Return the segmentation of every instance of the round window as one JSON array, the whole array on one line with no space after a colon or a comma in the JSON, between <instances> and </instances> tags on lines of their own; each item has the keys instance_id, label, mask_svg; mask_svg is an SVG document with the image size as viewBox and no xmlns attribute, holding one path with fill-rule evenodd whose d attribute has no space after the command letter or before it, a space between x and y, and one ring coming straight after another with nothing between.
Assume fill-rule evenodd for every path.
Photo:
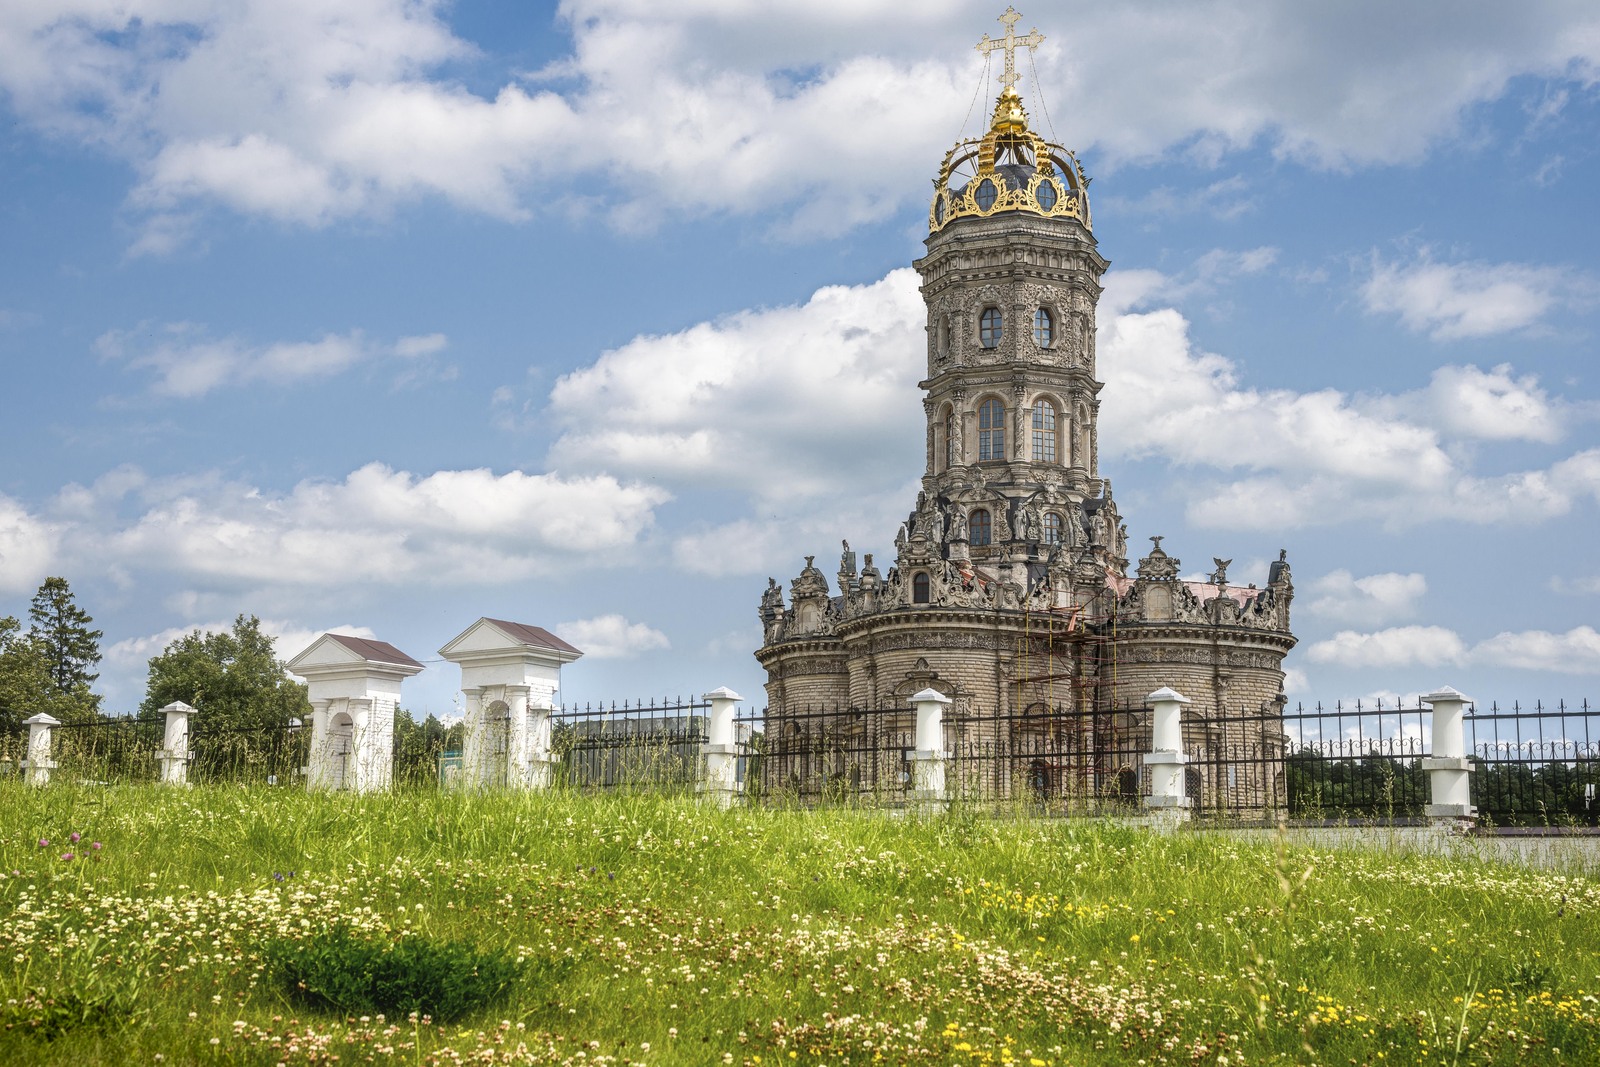
<instances>
[{"instance_id":1,"label":"round window","mask_svg":"<svg viewBox=\"0 0 1600 1067\"><path fill-rule=\"evenodd\" d=\"M1057 202L1058 196L1054 182L1047 179L1039 185L1036 195L1037 201L1042 209L1047 212L1052 211Z\"/></svg>"},{"instance_id":2,"label":"round window","mask_svg":"<svg viewBox=\"0 0 1600 1067\"><path fill-rule=\"evenodd\" d=\"M976 204L980 210L986 211L993 207L997 199L997 188L991 179L985 178L976 188L974 196Z\"/></svg>"}]
</instances>

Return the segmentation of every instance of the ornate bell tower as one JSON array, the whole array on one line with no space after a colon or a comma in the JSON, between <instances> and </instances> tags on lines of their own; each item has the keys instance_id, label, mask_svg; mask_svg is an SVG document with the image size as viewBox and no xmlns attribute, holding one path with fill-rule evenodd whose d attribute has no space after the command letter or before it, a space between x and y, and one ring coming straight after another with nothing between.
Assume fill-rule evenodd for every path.
<instances>
[{"instance_id":1,"label":"ornate bell tower","mask_svg":"<svg viewBox=\"0 0 1600 1067\"><path fill-rule=\"evenodd\" d=\"M1074 154L1034 133L1016 87L1015 48L1037 48L1042 35L1015 36L1016 12L1007 10L1005 38L982 40L979 51L1004 50L1003 87L986 134L953 146L939 169L930 211L927 254L916 263L927 308L927 454L923 503L936 502L944 558L1036 565L1064 548L1077 558L1093 547L1099 567L1124 571L1120 523L1098 466L1097 418L1101 385L1095 376L1095 310L1107 261L1098 252L1091 228L1087 180Z\"/></svg>"}]
</instances>

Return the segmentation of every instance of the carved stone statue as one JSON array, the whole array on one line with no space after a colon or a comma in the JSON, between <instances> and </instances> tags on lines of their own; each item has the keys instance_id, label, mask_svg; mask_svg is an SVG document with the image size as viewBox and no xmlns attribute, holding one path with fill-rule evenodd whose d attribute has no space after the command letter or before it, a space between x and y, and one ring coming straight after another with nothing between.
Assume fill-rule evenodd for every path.
<instances>
[{"instance_id":1,"label":"carved stone statue","mask_svg":"<svg viewBox=\"0 0 1600 1067\"><path fill-rule=\"evenodd\" d=\"M843 549L841 554L840 569L841 574L855 574L856 568L856 556L849 546L848 540L842 540Z\"/></svg>"},{"instance_id":2,"label":"carved stone statue","mask_svg":"<svg viewBox=\"0 0 1600 1067\"><path fill-rule=\"evenodd\" d=\"M1223 588L1227 583L1226 571L1232 560L1230 559L1226 560L1215 557L1213 558L1216 569L1208 580L1213 584Z\"/></svg>"},{"instance_id":3,"label":"carved stone statue","mask_svg":"<svg viewBox=\"0 0 1600 1067\"><path fill-rule=\"evenodd\" d=\"M963 510L958 507L950 507L949 512L949 520L947 541L966 541L968 537L967 519Z\"/></svg>"},{"instance_id":4,"label":"carved stone statue","mask_svg":"<svg viewBox=\"0 0 1600 1067\"><path fill-rule=\"evenodd\" d=\"M1025 510L1024 516L1025 528L1025 540L1031 543L1040 543L1043 539L1043 525L1041 516L1037 505L1029 504Z\"/></svg>"}]
</instances>

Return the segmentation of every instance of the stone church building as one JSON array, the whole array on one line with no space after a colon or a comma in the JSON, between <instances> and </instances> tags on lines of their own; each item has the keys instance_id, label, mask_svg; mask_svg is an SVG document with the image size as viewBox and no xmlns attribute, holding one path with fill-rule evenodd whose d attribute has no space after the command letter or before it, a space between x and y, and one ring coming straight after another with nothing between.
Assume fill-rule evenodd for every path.
<instances>
[{"instance_id":1,"label":"stone church building","mask_svg":"<svg viewBox=\"0 0 1600 1067\"><path fill-rule=\"evenodd\" d=\"M924 256L916 262L926 307L926 467L914 506L896 534L887 568L844 547L832 584L811 556L787 593L772 579L759 605L765 641L755 655L767 672L765 787L892 790L907 777L897 764L910 725L909 696L930 687L951 698L944 725L956 783L992 795L1129 796L1139 787L1139 753L1149 749L1144 696L1166 685L1191 698L1184 715L1185 744L1282 752L1283 659L1296 642L1290 631L1291 576L1283 553L1263 587L1230 583L1221 559L1208 581L1185 581L1157 537L1130 574L1127 528L1099 462L1095 310L1107 264L1093 235L1087 179L1075 155L1035 133L1015 85L1012 50L1043 39L1014 37L1015 12L1008 12L1006 37L979 46L1006 49L1004 84L986 134L953 147L938 169ZM1188 771L1196 803L1255 807L1281 782L1206 781L1203 766Z\"/></svg>"}]
</instances>

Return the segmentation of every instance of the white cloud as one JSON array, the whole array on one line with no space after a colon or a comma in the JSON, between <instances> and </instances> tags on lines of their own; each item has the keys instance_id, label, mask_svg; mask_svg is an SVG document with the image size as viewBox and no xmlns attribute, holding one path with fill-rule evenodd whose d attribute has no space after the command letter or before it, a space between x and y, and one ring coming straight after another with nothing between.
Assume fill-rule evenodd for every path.
<instances>
[{"instance_id":1,"label":"white cloud","mask_svg":"<svg viewBox=\"0 0 1600 1067\"><path fill-rule=\"evenodd\" d=\"M1500 633L1468 647L1455 631L1439 626L1405 626L1368 633L1341 631L1332 638L1313 644L1306 654L1311 661L1353 668L1395 668L1421 666L1462 666L1511 668L1567 674L1600 674L1600 632L1584 624L1560 634L1537 630Z\"/></svg>"},{"instance_id":2,"label":"white cloud","mask_svg":"<svg viewBox=\"0 0 1600 1067\"><path fill-rule=\"evenodd\" d=\"M1427 588L1425 577L1419 573L1402 574L1390 572L1356 578L1348 571L1341 568L1311 583L1310 592L1316 597L1309 606L1311 613L1341 621L1374 625L1414 615Z\"/></svg>"},{"instance_id":3,"label":"white cloud","mask_svg":"<svg viewBox=\"0 0 1600 1067\"><path fill-rule=\"evenodd\" d=\"M1477 644L1472 651L1473 662L1483 665L1570 674L1600 674L1600 635L1594 628L1585 625L1560 633L1543 631L1503 632Z\"/></svg>"},{"instance_id":4,"label":"white cloud","mask_svg":"<svg viewBox=\"0 0 1600 1067\"><path fill-rule=\"evenodd\" d=\"M475 59L473 47L450 32L444 0L60 0L0 10L0 89L28 123L130 159L143 175L133 198L149 221L138 250L161 251L183 240L205 204L312 227L430 197L510 219L567 196L599 207L619 227L649 226L664 213L728 212L757 215L793 236L820 236L893 214L915 199L980 81L974 36L999 27L954 0L920 4L641 3L636 0L567 0L557 18L574 35L570 57L480 95L453 80L454 64ZM1580 0L1521 9L1485 5L1441 19L1432 9L1331 7L1223 0L1174 7L1149 1L1089 6L1067 23L1045 17L1037 65L1063 124L1059 135L1110 161L1183 151L1204 165L1254 144L1317 168L1414 161L1455 132L1472 105L1497 98L1519 74L1572 82L1592 78L1600 52L1600 15ZM976 110L980 122L994 86L985 84ZM1036 122L1046 112L1029 87Z\"/></svg>"},{"instance_id":5,"label":"white cloud","mask_svg":"<svg viewBox=\"0 0 1600 1067\"><path fill-rule=\"evenodd\" d=\"M169 571L196 582L335 587L359 583L496 583L560 571L575 558L635 544L652 525L654 508L669 498L666 491L601 475L575 477L480 470L440 471L423 477L372 463L353 472L342 481L304 481L285 494L207 478L148 481L136 488L138 515L123 521L113 511L111 489L72 487L64 493L81 516L67 527L65 554L79 560Z\"/></svg>"},{"instance_id":6,"label":"white cloud","mask_svg":"<svg viewBox=\"0 0 1600 1067\"><path fill-rule=\"evenodd\" d=\"M1387 668L1453 665L1463 663L1467 646L1453 630L1436 626L1402 626L1369 633L1339 631L1333 638L1315 643L1307 650L1307 657L1314 662L1361 668Z\"/></svg>"},{"instance_id":7,"label":"white cloud","mask_svg":"<svg viewBox=\"0 0 1600 1067\"><path fill-rule=\"evenodd\" d=\"M403 337L390 346L371 342L357 329L344 334L327 334L315 341L251 345L237 338L212 339L203 328L191 323L174 323L155 329L153 338L145 326L133 331L109 331L98 338L94 346L102 358L123 361L130 369L147 370L156 375L150 391L160 395L182 398L199 398L217 389L259 383L283 385L340 374L356 366L394 357L413 364L446 348L449 340L442 334ZM407 380L416 374L416 366L408 366L399 380Z\"/></svg>"},{"instance_id":8,"label":"white cloud","mask_svg":"<svg viewBox=\"0 0 1600 1067\"><path fill-rule=\"evenodd\" d=\"M32 591L47 574L55 559L57 534L50 524L32 514L15 500L0 493L0 593L19 593Z\"/></svg>"},{"instance_id":9,"label":"white cloud","mask_svg":"<svg viewBox=\"0 0 1600 1067\"><path fill-rule=\"evenodd\" d=\"M1426 390L1412 396L1426 408L1436 426L1459 437L1495 440L1525 440L1552 443L1562 438L1570 414L1567 405L1549 398L1534 375L1516 377L1510 364L1499 364L1486 373L1475 366L1447 366L1436 369ZM1416 409L1407 402L1412 397L1402 397L1393 414Z\"/></svg>"},{"instance_id":10,"label":"white cloud","mask_svg":"<svg viewBox=\"0 0 1600 1067\"><path fill-rule=\"evenodd\" d=\"M548 408L563 431L551 450L551 463L561 469L599 469L626 472L629 476L736 488L792 502L798 497L840 496L841 486L898 484L919 465L923 420L915 386L925 362L924 311L914 272L901 268L875 284L821 288L804 304L742 312L671 335L639 337L556 382Z\"/></svg>"},{"instance_id":11,"label":"white cloud","mask_svg":"<svg viewBox=\"0 0 1600 1067\"><path fill-rule=\"evenodd\" d=\"M584 652L586 656L598 659L632 659L645 652L670 648L670 641L664 633L643 623L633 623L620 614L608 614L593 618L559 623L553 628L556 634Z\"/></svg>"},{"instance_id":12,"label":"white cloud","mask_svg":"<svg viewBox=\"0 0 1600 1067\"><path fill-rule=\"evenodd\" d=\"M1166 277L1146 271L1108 274L1100 321L1099 366L1105 381L1100 433L1107 457L1160 457L1182 466L1252 472L1235 480L1191 479L1187 516L1200 526L1281 529L1379 514L1389 527L1446 518L1475 522L1537 521L1567 513L1578 501L1600 497L1600 450L1580 451L1545 468L1489 476L1473 471L1473 453L1449 447L1451 438L1556 440L1567 419L1567 406L1546 396L1531 377L1515 378L1511 369L1444 368L1421 394L1398 395L1352 395L1329 389L1307 392L1255 389L1243 385L1233 361L1195 348L1187 318L1171 308L1140 312L1126 310L1165 295Z\"/></svg>"},{"instance_id":13,"label":"white cloud","mask_svg":"<svg viewBox=\"0 0 1600 1067\"><path fill-rule=\"evenodd\" d=\"M205 633L231 632L233 621L210 621L187 626L171 627L156 633L120 640L104 648L104 657L108 666L125 674L132 674L135 669L142 669L150 659L162 653L171 643L196 631ZM321 628L307 628L292 621L262 619L260 623L261 631L275 640L274 649L278 659L289 660L306 648L317 638L326 633L335 633L377 640L378 635L368 627L343 624Z\"/></svg>"},{"instance_id":14,"label":"white cloud","mask_svg":"<svg viewBox=\"0 0 1600 1067\"><path fill-rule=\"evenodd\" d=\"M1376 314L1396 314L1407 328L1439 340L1485 337L1534 327L1556 308L1587 308L1600 300L1600 284L1592 277L1565 268L1511 263L1464 262L1451 264L1434 261L1426 248L1412 262L1386 262L1374 256L1371 275L1360 290L1367 310Z\"/></svg>"}]
</instances>

